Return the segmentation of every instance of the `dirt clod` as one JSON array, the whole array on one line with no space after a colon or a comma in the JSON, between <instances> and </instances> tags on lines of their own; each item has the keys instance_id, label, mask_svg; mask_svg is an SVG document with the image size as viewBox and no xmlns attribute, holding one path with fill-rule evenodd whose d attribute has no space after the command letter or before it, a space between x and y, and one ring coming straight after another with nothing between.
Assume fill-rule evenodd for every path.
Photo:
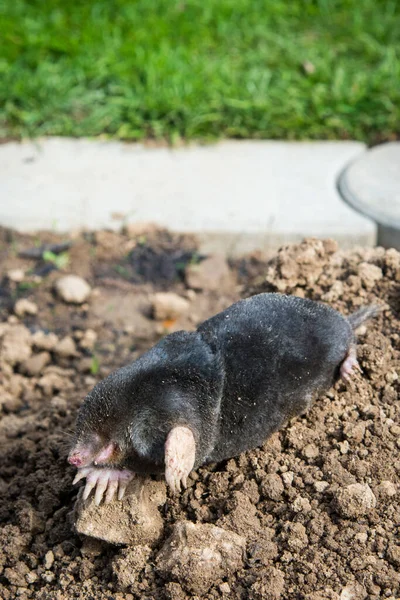
<instances>
[{"instance_id":1,"label":"dirt clod","mask_svg":"<svg viewBox=\"0 0 400 600\"><path fill-rule=\"evenodd\" d=\"M115 544L154 544L162 535L164 524L158 509L166 501L166 491L164 482L156 482L149 479L136 477L129 485L125 497L122 501L114 501L109 504L95 505L93 494L85 504L79 497L75 509L75 527L79 533L94 537Z\"/></svg>"},{"instance_id":2,"label":"dirt clod","mask_svg":"<svg viewBox=\"0 0 400 600\"><path fill-rule=\"evenodd\" d=\"M153 296L152 301L153 312L155 319L163 321L164 320L175 319L188 312L190 304L188 301L177 294L170 292L159 292Z\"/></svg>"},{"instance_id":3,"label":"dirt clod","mask_svg":"<svg viewBox=\"0 0 400 600\"><path fill-rule=\"evenodd\" d=\"M338 490L335 497L335 504L340 514L345 517L354 518L368 514L368 512L376 506L376 498L368 484L354 483Z\"/></svg>"},{"instance_id":4,"label":"dirt clod","mask_svg":"<svg viewBox=\"0 0 400 600\"><path fill-rule=\"evenodd\" d=\"M207 524L196 524L183 521L175 524L172 534L165 543L156 558L156 568L165 579L177 579L184 589L190 592L198 594L206 593L214 582L237 571L243 564L243 558L246 542L244 538L232 532Z\"/></svg>"},{"instance_id":5,"label":"dirt clod","mask_svg":"<svg viewBox=\"0 0 400 600\"><path fill-rule=\"evenodd\" d=\"M55 284L55 289L61 299L68 303L79 304L83 304L89 297L91 290L90 286L83 278L76 275L67 275L57 280Z\"/></svg>"}]
</instances>

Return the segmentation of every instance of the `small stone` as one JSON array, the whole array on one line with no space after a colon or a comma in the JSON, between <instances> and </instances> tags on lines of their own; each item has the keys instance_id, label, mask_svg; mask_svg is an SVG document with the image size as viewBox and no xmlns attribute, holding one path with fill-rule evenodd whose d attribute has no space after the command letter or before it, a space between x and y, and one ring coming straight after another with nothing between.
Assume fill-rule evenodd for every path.
<instances>
[{"instance_id":1,"label":"small stone","mask_svg":"<svg viewBox=\"0 0 400 600\"><path fill-rule=\"evenodd\" d=\"M355 540L362 544L364 544L367 542L368 538L368 534L365 532L361 532L355 535Z\"/></svg>"},{"instance_id":2,"label":"small stone","mask_svg":"<svg viewBox=\"0 0 400 600\"><path fill-rule=\"evenodd\" d=\"M375 284L378 280L382 279L383 275L382 270L377 266L366 262L362 262L358 267L358 275L360 276L362 283L367 289L371 289Z\"/></svg>"},{"instance_id":3,"label":"small stone","mask_svg":"<svg viewBox=\"0 0 400 600\"><path fill-rule=\"evenodd\" d=\"M325 481L318 481L314 483L314 487L315 489L318 493L322 493L329 487L329 483Z\"/></svg>"},{"instance_id":4,"label":"small stone","mask_svg":"<svg viewBox=\"0 0 400 600\"><path fill-rule=\"evenodd\" d=\"M319 455L319 451L318 447L314 444L310 443L304 447L303 454L306 458L310 459L314 459L318 457Z\"/></svg>"},{"instance_id":5,"label":"small stone","mask_svg":"<svg viewBox=\"0 0 400 600\"><path fill-rule=\"evenodd\" d=\"M51 356L48 352L44 351L39 353L32 356L22 363L21 367L21 371L29 376L33 377L39 375L43 370L45 366L51 362Z\"/></svg>"},{"instance_id":6,"label":"small stone","mask_svg":"<svg viewBox=\"0 0 400 600\"><path fill-rule=\"evenodd\" d=\"M32 584L36 582L38 578L38 576L36 572L34 571L30 571L30 572L26 574L25 578L27 583L30 584Z\"/></svg>"},{"instance_id":7,"label":"small stone","mask_svg":"<svg viewBox=\"0 0 400 600\"><path fill-rule=\"evenodd\" d=\"M54 562L54 555L52 551L50 549L46 554L44 560L44 565L46 570L50 570Z\"/></svg>"},{"instance_id":8,"label":"small stone","mask_svg":"<svg viewBox=\"0 0 400 600\"><path fill-rule=\"evenodd\" d=\"M392 425L390 428L390 433L394 435L395 436L400 436L400 426L396 425Z\"/></svg>"},{"instance_id":9,"label":"small stone","mask_svg":"<svg viewBox=\"0 0 400 600\"><path fill-rule=\"evenodd\" d=\"M262 496L263 496L276 501L281 499L284 491L284 486L281 478L278 474L273 473L267 474L261 483L261 492Z\"/></svg>"},{"instance_id":10,"label":"small stone","mask_svg":"<svg viewBox=\"0 0 400 600\"><path fill-rule=\"evenodd\" d=\"M188 300L172 292L161 292L153 295L152 304L154 318L161 321L178 318L182 315L188 312L190 304Z\"/></svg>"},{"instance_id":11,"label":"small stone","mask_svg":"<svg viewBox=\"0 0 400 600\"><path fill-rule=\"evenodd\" d=\"M380 496L388 498L395 496L397 492L397 488L395 484L390 481L386 480L385 480L380 483L380 484L377 489L378 492Z\"/></svg>"},{"instance_id":12,"label":"small stone","mask_svg":"<svg viewBox=\"0 0 400 600\"><path fill-rule=\"evenodd\" d=\"M3 361L13 366L14 365L22 362L31 356L32 351L31 346L32 342L31 335L28 329L22 325L11 325L7 323L0 325L0 340L1 356Z\"/></svg>"},{"instance_id":13,"label":"small stone","mask_svg":"<svg viewBox=\"0 0 400 600\"><path fill-rule=\"evenodd\" d=\"M376 498L368 484L355 483L342 488L339 488L335 497L335 505L340 515L346 518L356 518L368 514L376 505Z\"/></svg>"},{"instance_id":14,"label":"small stone","mask_svg":"<svg viewBox=\"0 0 400 600\"><path fill-rule=\"evenodd\" d=\"M14 311L17 316L22 317L26 315L36 315L38 312L38 308L37 304L27 299L23 298L16 301L14 307Z\"/></svg>"},{"instance_id":15,"label":"small stone","mask_svg":"<svg viewBox=\"0 0 400 600\"><path fill-rule=\"evenodd\" d=\"M294 478L294 473L291 471L286 471L288 472L283 472L281 475L281 477L285 486L288 487L292 485Z\"/></svg>"},{"instance_id":16,"label":"small stone","mask_svg":"<svg viewBox=\"0 0 400 600\"><path fill-rule=\"evenodd\" d=\"M172 535L167 539L156 558L156 568L162 577L177 579L186 591L198 595L205 594L217 579L226 577L242 568L244 563L244 553L246 546L245 538L235 533L210 524L196 524L185 521L179 521L174 525Z\"/></svg>"},{"instance_id":17,"label":"small stone","mask_svg":"<svg viewBox=\"0 0 400 600\"><path fill-rule=\"evenodd\" d=\"M20 269L12 269L7 272L7 278L11 281L15 283L19 283L23 281L25 276L24 270Z\"/></svg>"},{"instance_id":18,"label":"small stone","mask_svg":"<svg viewBox=\"0 0 400 600\"><path fill-rule=\"evenodd\" d=\"M96 342L97 338L97 334L94 330L90 329L89 329L84 332L84 333L82 337L79 342L80 347L83 349L92 350Z\"/></svg>"},{"instance_id":19,"label":"small stone","mask_svg":"<svg viewBox=\"0 0 400 600\"><path fill-rule=\"evenodd\" d=\"M223 582L223 583L219 585L219 589L222 594L230 594L231 590L231 589L228 583L227 582Z\"/></svg>"},{"instance_id":20,"label":"small stone","mask_svg":"<svg viewBox=\"0 0 400 600\"><path fill-rule=\"evenodd\" d=\"M87 300L91 292L91 288L87 282L81 277L74 275L69 275L62 277L56 281L55 286L56 291L62 300L68 303L81 304Z\"/></svg>"},{"instance_id":21,"label":"small stone","mask_svg":"<svg viewBox=\"0 0 400 600\"><path fill-rule=\"evenodd\" d=\"M74 341L69 335L60 340L54 348L55 353L62 357L70 357L77 356L77 351L76 346Z\"/></svg>"},{"instance_id":22,"label":"small stone","mask_svg":"<svg viewBox=\"0 0 400 600\"><path fill-rule=\"evenodd\" d=\"M311 511L311 507L310 503L308 499L300 496L298 496L294 501L292 505L294 512L298 513L300 512L307 513Z\"/></svg>"},{"instance_id":23,"label":"small stone","mask_svg":"<svg viewBox=\"0 0 400 600\"><path fill-rule=\"evenodd\" d=\"M209 257L197 264L191 264L186 267L185 273L185 277L188 287L196 290L219 291L224 291L233 287L234 283L233 275L229 267L227 262L223 256L215 255Z\"/></svg>"},{"instance_id":24,"label":"small stone","mask_svg":"<svg viewBox=\"0 0 400 600\"><path fill-rule=\"evenodd\" d=\"M387 557L391 563L395 565L396 567L400 567L400 545L395 543L396 542L390 542L387 549Z\"/></svg>"},{"instance_id":25,"label":"small stone","mask_svg":"<svg viewBox=\"0 0 400 600\"><path fill-rule=\"evenodd\" d=\"M32 342L35 347L40 350L52 351L58 342L59 341L57 335L53 333L49 333L47 334L43 331L39 330L32 335Z\"/></svg>"},{"instance_id":26,"label":"small stone","mask_svg":"<svg viewBox=\"0 0 400 600\"><path fill-rule=\"evenodd\" d=\"M358 583L354 583L349 585L342 589L340 596L340 600L364 600L367 596L366 590L363 585Z\"/></svg>"}]
</instances>

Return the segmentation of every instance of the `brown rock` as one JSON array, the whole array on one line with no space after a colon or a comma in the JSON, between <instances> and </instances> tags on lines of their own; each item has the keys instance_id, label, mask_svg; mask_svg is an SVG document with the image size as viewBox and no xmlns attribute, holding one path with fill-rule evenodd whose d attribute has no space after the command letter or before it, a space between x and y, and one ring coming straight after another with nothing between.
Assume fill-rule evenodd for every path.
<instances>
[{"instance_id":1,"label":"brown rock","mask_svg":"<svg viewBox=\"0 0 400 600\"><path fill-rule=\"evenodd\" d=\"M228 576L242 567L246 541L243 537L210 524L195 524L185 521L175 523L172 535L168 538L158 554L156 560L156 568L163 578L167 579L171 577L176 580L190 593L203 594L207 592L213 583L220 578Z\"/></svg>"},{"instance_id":2,"label":"brown rock","mask_svg":"<svg viewBox=\"0 0 400 600\"><path fill-rule=\"evenodd\" d=\"M81 498L82 494L79 495L75 508L75 525L77 532L116 544L133 544L152 545L161 537L164 524L158 509L166 500L166 488L164 483L150 480L147 478L137 477L129 484L124 501L114 501L109 504L96 505L92 495L85 504Z\"/></svg>"},{"instance_id":3,"label":"brown rock","mask_svg":"<svg viewBox=\"0 0 400 600\"><path fill-rule=\"evenodd\" d=\"M367 593L364 586L358 583L355 583L348 585L342 589L339 600L363 600L367 597Z\"/></svg>"},{"instance_id":4,"label":"brown rock","mask_svg":"<svg viewBox=\"0 0 400 600\"><path fill-rule=\"evenodd\" d=\"M65 357L70 357L77 356L77 351L76 346L74 341L71 336L66 336L56 344L54 348L54 352L60 356Z\"/></svg>"},{"instance_id":5,"label":"brown rock","mask_svg":"<svg viewBox=\"0 0 400 600\"><path fill-rule=\"evenodd\" d=\"M20 363L29 358L32 352L31 348L32 342L31 334L25 326L5 323L0 324L0 349L1 357L3 361L12 365Z\"/></svg>"},{"instance_id":6,"label":"brown rock","mask_svg":"<svg viewBox=\"0 0 400 600\"><path fill-rule=\"evenodd\" d=\"M188 312L190 304L188 300L172 292L160 292L155 294L152 299L152 305L154 318L161 321L171 319L175 319Z\"/></svg>"},{"instance_id":7,"label":"brown rock","mask_svg":"<svg viewBox=\"0 0 400 600\"><path fill-rule=\"evenodd\" d=\"M58 342L58 337L53 333L45 334L44 331L36 331L32 336L32 342L35 347L40 350L52 351Z\"/></svg>"},{"instance_id":8,"label":"brown rock","mask_svg":"<svg viewBox=\"0 0 400 600\"><path fill-rule=\"evenodd\" d=\"M358 275L360 276L362 283L367 289L371 289L375 284L378 280L382 279L383 275L382 270L378 266L366 262L362 262L358 267Z\"/></svg>"},{"instance_id":9,"label":"brown rock","mask_svg":"<svg viewBox=\"0 0 400 600\"><path fill-rule=\"evenodd\" d=\"M337 510L342 517L349 518L356 518L368 514L376 505L376 498L368 484L355 483L339 489L336 494L334 502Z\"/></svg>"},{"instance_id":10,"label":"brown rock","mask_svg":"<svg viewBox=\"0 0 400 600\"><path fill-rule=\"evenodd\" d=\"M21 371L26 374L33 377L39 375L43 370L45 366L51 362L51 355L47 352L41 352L34 355L27 359L21 366Z\"/></svg>"},{"instance_id":11,"label":"brown rock","mask_svg":"<svg viewBox=\"0 0 400 600\"><path fill-rule=\"evenodd\" d=\"M214 255L209 257L197 264L188 265L185 272L185 276L188 287L198 290L217 291L225 291L234 287L234 277L224 257L218 255Z\"/></svg>"},{"instance_id":12,"label":"brown rock","mask_svg":"<svg viewBox=\"0 0 400 600\"><path fill-rule=\"evenodd\" d=\"M88 298L92 289L87 282L81 277L74 275L67 275L57 280L55 284L55 290L61 299L68 303L79 304L83 304Z\"/></svg>"},{"instance_id":13,"label":"brown rock","mask_svg":"<svg viewBox=\"0 0 400 600\"><path fill-rule=\"evenodd\" d=\"M263 496L271 499L276 501L282 499L282 495L284 491L284 486L281 477L277 474L271 473L273 474L267 474L263 480L261 486L261 492Z\"/></svg>"},{"instance_id":14,"label":"brown rock","mask_svg":"<svg viewBox=\"0 0 400 600\"><path fill-rule=\"evenodd\" d=\"M82 337L79 342L80 347L84 349L92 350L96 342L97 338L97 334L94 330L90 329L87 329L84 333Z\"/></svg>"},{"instance_id":15,"label":"brown rock","mask_svg":"<svg viewBox=\"0 0 400 600\"><path fill-rule=\"evenodd\" d=\"M23 298L16 301L14 307L14 311L17 316L22 317L26 315L36 315L38 312L38 308L37 304L27 299Z\"/></svg>"}]
</instances>

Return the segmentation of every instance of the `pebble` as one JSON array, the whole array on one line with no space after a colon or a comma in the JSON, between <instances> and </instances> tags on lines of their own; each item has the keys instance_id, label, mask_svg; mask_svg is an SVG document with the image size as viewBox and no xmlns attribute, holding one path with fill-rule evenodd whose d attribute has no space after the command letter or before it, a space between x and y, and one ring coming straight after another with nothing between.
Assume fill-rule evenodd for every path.
<instances>
[{"instance_id":1,"label":"pebble","mask_svg":"<svg viewBox=\"0 0 400 600\"><path fill-rule=\"evenodd\" d=\"M306 513L310 512L311 508L311 505L308 499L304 497L298 496L294 501L292 505L294 512L299 513L299 512Z\"/></svg>"},{"instance_id":2,"label":"pebble","mask_svg":"<svg viewBox=\"0 0 400 600\"><path fill-rule=\"evenodd\" d=\"M224 578L237 571L243 567L244 551L246 547L246 539L231 531L210 524L194 523L186 521L178 521L173 527L171 536L165 542L156 558L156 568L162 577L168 579L172 572L186 591L198 595L206 594L215 581L220 578Z\"/></svg>"},{"instance_id":3,"label":"pebble","mask_svg":"<svg viewBox=\"0 0 400 600\"><path fill-rule=\"evenodd\" d=\"M43 351L28 358L21 366L21 371L29 376L33 377L39 375L43 370L45 366L51 362L51 356L48 351Z\"/></svg>"},{"instance_id":4,"label":"pebble","mask_svg":"<svg viewBox=\"0 0 400 600\"><path fill-rule=\"evenodd\" d=\"M376 498L368 484L355 483L339 489L336 493L335 500L335 504L338 511L341 516L347 518L356 518L368 514L376 505Z\"/></svg>"},{"instance_id":5,"label":"pebble","mask_svg":"<svg viewBox=\"0 0 400 600\"><path fill-rule=\"evenodd\" d=\"M25 274L23 270L21 269L12 269L7 272L7 278L11 281L18 283L22 282L24 280Z\"/></svg>"},{"instance_id":6,"label":"pebble","mask_svg":"<svg viewBox=\"0 0 400 600\"><path fill-rule=\"evenodd\" d=\"M261 484L261 492L262 496L267 497L274 501L280 500L284 491L284 486L281 477L277 474L271 473L266 475Z\"/></svg>"},{"instance_id":7,"label":"pebble","mask_svg":"<svg viewBox=\"0 0 400 600\"><path fill-rule=\"evenodd\" d=\"M374 286L376 282L382 279L383 275L382 270L377 266L366 262L362 262L358 267L358 273L364 286L368 289L370 289Z\"/></svg>"},{"instance_id":8,"label":"pebble","mask_svg":"<svg viewBox=\"0 0 400 600\"><path fill-rule=\"evenodd\" d=\"M223 256L214 255L209 257L197 264L191 264L186 267L185 273L185 277L188 287L196 290L219 291L234 287L234 280L233 275L229 267L227 262Z\"/></svg>"},{"instance_id":9,"label":"pebble","mask_svg":"<svg viewBox=\"0 0 400 600\"><path fill-rule=\"evenodd\" d=\"M69 357L77 355L76 345L74 341L69 335L60 340L54 348L54 352L60 356L65 357Z\"/></svg>"},{"instance_id":10,"label":"pebble","mask_svg":"<svg viewBox=\"0 0 400 600\"><path fill-rule=\"evenodd\" d=\"M354 583L349 585L342 589L340 596L340 600L364 600L367 596L366 590L363 585L358 583Z\"/></svg>"},{"instance_id":11,"label":"pebble","mask_svg":"<svg viewBox=\"0 0 400 600\"><path fill-rule=\"evenodd\" d=\"M82 337L79 342L80 347L83 349L92 350L97 340L97 334L93 329L89 329L84 332Z\"/></svg>"},{"instance_id":12,"label":"pebble","mask_svg":"<svg viewBox=\"0 0 400 600\"><path fill-rule=\"evenodd\" d=\"M44 331L39 330L33 334L32 338L32 342L35 347L40 350L52 351L59 341L57 335L54 333L45 334Z\"/></svg>"},{"instance_id":13,"label":"pebble","mask_svg":"<svg viewBox=\"0 0 400 600\"><path fill-rule=\"evenodd\" d=\"M36 315L38 312L38 308L37 304L27 299L23 298L16 301L14 307L14 311L17 316L22 317L26 315Z\"/></svg>"},{"instance_id":14,"label":"pebble","mask_svg":"<svg viewBox=\"0 0 400 600\"><path fill-rule=\"evenodd\" d=\"M44 565L46 570L50 570L54 562L54 555L52 551L50 549L46 554L44 560Z\"/></svg>"},{"instance_id":15,"label":"pebble","mask_svg":"<svg viewBox=\"0 0 400 600\"><path fill-rule=\"evenodd\" d=\"M155 319L161 321L169 319L176 319L188 312L190 305L189 301L172 292L161 292L154 294L152 301L152 306Z\"/></svg>"},{"instance_id":16,"label":"pebble","mask_svg":"<svg viewBox=\"0 0 400 600\"><path fill-rule=\"evenodd\" d=\"M397 492L397 488L395 484L388 480L383 480L378 487L378 491L381 496L389 498L395 496Z\"/></svg>"},{"instance_id":17,"label":"pebble","mask_svg":"<svg viewBox=\"0 0 400 600\"><path fill-rule=\"evenodd\" d=\"M81 304L87 300L91 292L91 288L87 282L81 277L74 275L69 275L62 277L56 281L55 286L56 291L62 300L68 303Z\"/></svg>"},{"instance_id":18,"label":"pebble","mask_svg":"<svg viewBox=\"0 0 400 600\"><path fill-rule=\"evenodd\" d=\"M322 493L329 487L329 483L325 481L318 481L314 483L314 487L315 489L318 493Z\"/></svg>"},{"instance_id":19,"label":"pebble","mask_svg":"<svg viewBox=\"0 0 400 600\"><path fill-rule=\"evenodd\" d=\"M303 454L306 458L311 459L317 458L319 455L319 451L318 447L314 444L310 444L306 445L303 451Z\"/></svg>"}]
</instances>

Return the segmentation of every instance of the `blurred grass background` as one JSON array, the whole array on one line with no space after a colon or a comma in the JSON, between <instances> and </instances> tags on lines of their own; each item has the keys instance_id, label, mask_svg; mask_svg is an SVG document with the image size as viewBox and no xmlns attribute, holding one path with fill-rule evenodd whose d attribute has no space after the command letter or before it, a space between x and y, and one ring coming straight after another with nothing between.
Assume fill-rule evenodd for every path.
<instances>
[{"instance_id":1,"label":"blurred grass background","mask_svg":"<svg viewBox=\"0 0 400 600\"><path fill-rule=\"evenodd\" d=\"M400 131L400 1L393 0L68 0L1 0L0 12L0 138L46 135L95 136L103 134L122 139L137 140L150 137L170 140L219 137L301 139L358 139L371 143L396 137Z\"/></svg>"}]
</instances>

